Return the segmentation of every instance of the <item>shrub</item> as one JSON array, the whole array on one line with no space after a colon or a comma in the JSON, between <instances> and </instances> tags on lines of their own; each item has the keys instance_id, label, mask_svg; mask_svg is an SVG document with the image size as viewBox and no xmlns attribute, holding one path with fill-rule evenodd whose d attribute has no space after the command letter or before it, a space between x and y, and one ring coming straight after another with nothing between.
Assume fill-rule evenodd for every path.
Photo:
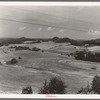
<instances>
[{"instance_id":1,"label":"shrub","mask_svg":"<svg viewBox=\"0 0 100 100\"><path fill-rule=\"evenodd\" d=\"M81 87L79 91L78 90L77 94L91 94L93 92L89 83L88 83L86 87L85 88Z\"/></svg>"},{"instance_id":2,"label":"shrub","mask_svg":"<svg viewBox=\"0 0 100 100\"><path fill-rule=\"evenodd\" d=\"M18 59L23 59L20 57L18 57Z\"/></svg>"},{"instance_id":3,"label":"shrub","mask_svg":"<svg viewBox=\"0 0 100 100\"><path fill-rule=\"evenodd\" d=\"M39 94L48 94L50 92L48 90L49 86L48 88L47 80L45 80L44 84L43 82L43 87L40 89Z\"/></svg>"},{"instance_id":4,"label":"shrub","mask_svg":"<svg viewBox=\"0 0 100 100\"><path fill-rule=\"evenodd\" d=\"M18 61L14 58L9 62L12 64L16 64Z\"/></svg>"},{"instance_id":5,"label":"shrub","mask_svg":"<svg viewBox=\"0 0 100 100\"><path fill-rule=\"evenodd\" d=\"M16 64L18 61L14 58L11 59L11 60L6 63L8 64Z\"/></svg>"},{"instance_id":6,"label":"shrub","mask_svg":"<svg viewBox=\"0 0 100 100\"><path fill-rule=\"evenodd\" d=\"M50 80L48 84L46 79L45 82L42 88L40 89L39 94L65 94L66 93L65 89L66 87L63 81L60 79L56 77L55 77L51 79Z\"/></svg>"},{"instance_id":7,"label":"shrub","mask_svg":"<svg viewBox=\"0 0 100 100\"><path fill-rule=\"evenodd\" d=\"M34 47L33 46L32 51L39 51L40 49L36 47Z\"/></svg>"},{"instance_id":8,"label":"shrub","mask_svg":"<svg viewBox=\"0 0 100 100\"><path fill-rule=\"evenodd\" d=\"M31 86L27 86L27 87L22 89L22 94L32 94L33 93L32 88Z\"/></svg>"},{"instance_id":9,"label":"shrub","mask_svg":"<svg viewBox=\"0 0 100 100\"><path fill-rule=\"evenodd\" d=\"M42 50L42 54L44 51L45 50Z\"/></svg>"}]
</instances>

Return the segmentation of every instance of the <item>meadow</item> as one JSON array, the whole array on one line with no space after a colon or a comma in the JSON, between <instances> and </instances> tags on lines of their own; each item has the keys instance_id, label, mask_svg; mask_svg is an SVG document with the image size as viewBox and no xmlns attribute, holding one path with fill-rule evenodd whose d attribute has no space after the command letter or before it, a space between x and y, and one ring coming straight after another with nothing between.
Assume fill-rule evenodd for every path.
<instances>
[{"instance_id":1,"label":"meadow","mask_svg":"<svg viewBox=\"0 0 100 100\"><path fill-rule=\"evenodd\" d=\"M64 81L67 86L66 91L69 94L76 94L81 87L85 87L89 81L90 84L92 79L97 73L99 76L100 72L100 67L99 63L86 61L76 60L72 57L70 57L66 54L71 53L73 53L77 51L77 47L79 49L85 48L83 47L75 46L65 43L44 42L43 42L42 43L26 44L11 44L8 46L4 46L0 47L0 59L1 63L0 66L0 93L16 93L20 94L23 87L30 85L31 85L33 89L33 93L38 93L39 90L42 86L45 79L49 80L51 77L55 76L59 77ZM41 50L39 51L21 50L11 50L10 46L24 46L32 48L33 47L37 47L41 49ZM8 65L6 62L13 58L16 58L18 61L18 63L12 65ZM18 57L21 57L21 59L18 59ZM93 68L95 67L96 69L94 70ZM40 51L44 50L44 52Z\"/></svg>"}]
</instances>

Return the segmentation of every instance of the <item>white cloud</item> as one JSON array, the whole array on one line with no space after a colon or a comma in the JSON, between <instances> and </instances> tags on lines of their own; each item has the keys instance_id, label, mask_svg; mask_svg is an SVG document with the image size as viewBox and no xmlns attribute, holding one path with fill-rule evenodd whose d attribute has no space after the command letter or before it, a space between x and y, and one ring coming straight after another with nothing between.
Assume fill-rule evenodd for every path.
<instances>
[{"instance_id":1,"label":"white cloud","mask_svg":"<svg viewBox=\"0 0 100 100\"><path fill-rule=\"evenodd\" d=\"M100 31L96 31L91 30L87 33L89 34L94 35L100 35Z\"/></svg>"},{"instance_id":2,"label":"white cloud","mask_svg":"<svg viewBox=\"0 0 100 100\"><path fill-rule=\"evenodd\" d=\"M60 29L59 32L59 33L63 33L64 31L64 29Z\"/></svg>"},{"instance_id":3,"label":"white cloud","mask_svg":"<svg viewBox=\"0 0 100 100\"><path fill-rule=\"evenodd\" d=\"M38 31L41 31L42 30L41 26L39 29L38 27Z\"/></svg>"},{"instance_id":4,"label":"white cloud","mask_svg":"<svg viewBox=\"0 0 100 100\"><path fill-rule=\"evenodd\" d=\"M55 29L56 28L51 27L47 27L47 31L51 31Z\"/></svg>"},{"instance_id":5,"label":"white cloud","mask_svg":"<svg viewBox=\"0 0 100 100\"><path fill-rule=\"evenodd\" d=\"M25 25L24 27L19 27L19 30L22 31L26 29Z\"/></svg>"}]
</instances>

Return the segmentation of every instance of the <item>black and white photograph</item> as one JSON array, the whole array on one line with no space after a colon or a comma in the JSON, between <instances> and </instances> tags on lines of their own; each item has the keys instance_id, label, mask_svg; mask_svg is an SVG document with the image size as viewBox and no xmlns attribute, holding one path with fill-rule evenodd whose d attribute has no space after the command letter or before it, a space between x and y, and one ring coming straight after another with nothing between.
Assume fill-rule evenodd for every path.
<instances>
[{"instance_id":1,"label":"black and white photograph","mask_svg":"<svg viewBox=\"0 0 100 100\"><path fill-rule=\"evenodd\" d=\"M57 96L52 94L73 94L77 95L82 94L100 94L100 6L91 6L93 5L85 6L75 6L71 5L71 6L66 5L62 6L49 6L51 5L45 6L41 5L35 6L34 5L26 6L27 5L21 6L16 5L14 6L0 5L0 94L38 94L44 94L48 97L52 96L56 97Z\"/></svg>"}]
</instances>

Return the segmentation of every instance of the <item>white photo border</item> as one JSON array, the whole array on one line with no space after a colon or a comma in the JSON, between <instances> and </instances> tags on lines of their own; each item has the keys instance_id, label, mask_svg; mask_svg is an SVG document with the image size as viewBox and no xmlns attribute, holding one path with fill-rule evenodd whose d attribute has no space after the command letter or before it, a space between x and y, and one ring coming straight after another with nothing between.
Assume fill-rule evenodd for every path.
<instances>
[{"instance_id":1,"label":"white photo border","mask_svg":"<svg viewBox=\"0 0 100 100\"><path fill-rule=\"evenodd\" d=\"M49 96L45 94L46 95L36 94L27 94L29 95L23 94L25 95L21 94L0 94L0 98L4 98L7 99L11 98L16 99L20 98L21 100L24 99L28 98L31 99L40 99L38 100L47 99L95 99L93 100L98 99L100 99L100 95L88 95L84 94L86 95L80 94L82 95L78 94L66 94L58 95L54 94L50 95ZM0 1L0 6L100 6L100 2L55 2L57 1L53 2L36 2L32 1L31 3L30 1L28 2L29 1L25 2L27 1L23 2L19 1L21 2L16 1L12 2L14 1L6 2L8 1Z\"/></svg>"}]
</instances>

